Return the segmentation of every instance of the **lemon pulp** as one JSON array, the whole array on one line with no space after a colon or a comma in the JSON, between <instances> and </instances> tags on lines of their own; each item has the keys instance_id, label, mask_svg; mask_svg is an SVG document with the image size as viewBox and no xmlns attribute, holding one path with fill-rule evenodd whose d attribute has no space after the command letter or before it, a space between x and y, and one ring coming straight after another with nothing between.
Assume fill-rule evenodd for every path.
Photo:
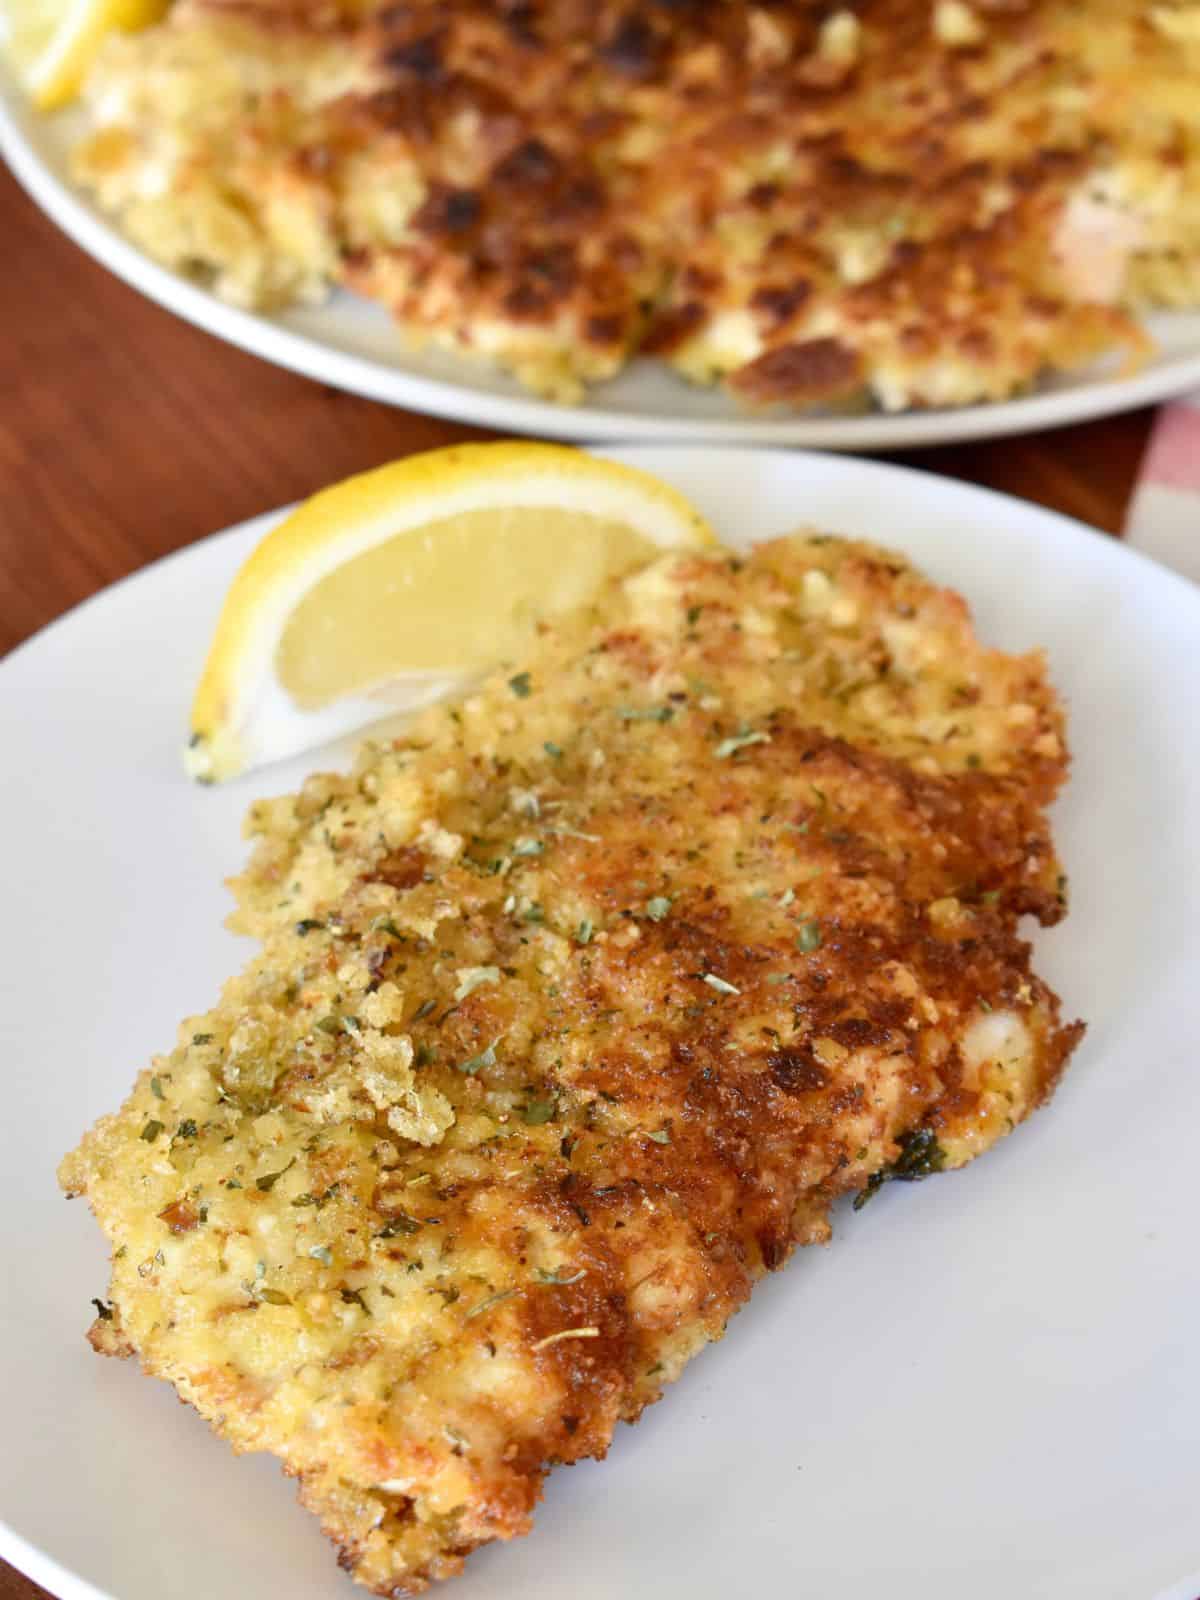
<instances>
[{"instance_id":1,"label":"lemon pulp","mask_svg":"<svg viewBox=\"0 0 1200 1600\"><path fill-rule=\"evenodd\" d=\"M275 668L279 681L298 707L311 710L393 678L400 660L406 672L474 673L518 655L531 636L537 614L563 615L595 596L606 579L646 563L656 553L654 545L626 525L574 510L524 508L468 512L431 524L418 535L393 538L342 564L316 583L291 614L276 649Z\"/></svg>"}]
</instances>

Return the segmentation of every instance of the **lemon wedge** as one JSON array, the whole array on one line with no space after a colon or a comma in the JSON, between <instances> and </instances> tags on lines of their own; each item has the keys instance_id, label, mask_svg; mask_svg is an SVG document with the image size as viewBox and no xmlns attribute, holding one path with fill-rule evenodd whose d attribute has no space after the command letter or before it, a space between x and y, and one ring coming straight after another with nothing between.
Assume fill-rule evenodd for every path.
<instances>
[{"instance_id":1,"label":"lemon wedge","mask_svg":"<svg viewBox=\"0 0 1200 1600\"><path fill-rule=\"evenodd\" d=\"M585 603L607 577L640 566L664 549L710 547L715 541L708 524L681 494L646 473L561 446L513 442L457 446L418 455L341 482L306 501L263 539L233 579L192 707L187 769L198 781L219 781L304 750L396 711L413 711L455 691L486 670L520 655L538 618L562 615Z\"/></svg>"},{"instance_id":2,"label":"lemon wedge","mask_svg":"<svg viewBox=\"0 0 1200 1600\"><path fill-rule=\"evenodd\" d=\"M139 30L162 17L168 0L0 0L0 37L35 105L42 110L56 110L74 99L100 44L110 32Z\"/></svg>"}]
</instances>

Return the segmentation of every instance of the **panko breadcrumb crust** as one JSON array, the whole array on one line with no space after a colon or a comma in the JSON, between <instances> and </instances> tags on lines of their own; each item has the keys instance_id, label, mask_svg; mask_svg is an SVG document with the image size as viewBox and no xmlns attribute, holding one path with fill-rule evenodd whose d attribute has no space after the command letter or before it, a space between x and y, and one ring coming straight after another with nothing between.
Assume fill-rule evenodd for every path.
<instances>
[{"instance_id":1,"label":"panko breadcrumb crust","mask_svg":"<svg viewBox=\"0 0 1200 1600\"><path fill-rule=\"evenodd\" d=\"M571 401L643 352L699 384L723 383L747 406L927 407L1003 399L1108 351L1134 364L1152 347L1137 318L1148 308L1200 302L1200 3L1179 0L863 0L852 7L738 0L401 0L176 0L161 26L109 42L86 87L91 130L76 153L76 174L141 247L240 305L270 307L318 299L341 283L386 304L406 337L500 366L543 395Z\"/></svg>"},{"instance_id":2,"label":"panko breadcrumb crust","mask_svg":"<svg viewBox=\"0 0 1200 1600\"><path fill-rule=\"evenodd\" d=\"M833 1201L966 1164L1047 1099L1081 1033L1031 967L1019 920L1058 921L1066 886L1045 814L1067 768L1062 715L1039 655L1008 656L980 646L963 601L879 548L811 535L760 546L749 558L676 554L611 585L586 619L546 631L529 658L362 753L354 769L250 809L251 855L232 925L262 949L62 1164L63 1187L88 1199L113 1248L111 1288L91 1341L167 1380L237 1449L275 1452L356 1579L384 1596L418 1591L483 1543L526 1533L550 1466L606 1453L619 1420L635 1420L797 1245L827 1240Z\"/></svg>"}]
</instances>

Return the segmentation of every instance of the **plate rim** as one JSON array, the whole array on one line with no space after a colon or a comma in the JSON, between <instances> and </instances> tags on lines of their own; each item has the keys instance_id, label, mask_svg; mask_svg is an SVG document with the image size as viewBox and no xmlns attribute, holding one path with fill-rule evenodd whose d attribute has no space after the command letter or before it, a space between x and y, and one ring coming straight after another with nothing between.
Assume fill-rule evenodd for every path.
<instances>
[{"instance_id":1,"label":"plate rim","mask_svg":"<svg viewBox=\"0 0 1200 1600\"><path fill-rule=\"evenodd\" d=\"M299 375L381 403L468 424L574 441L767 445L782 444L833 451L923 448L1061 427L1145 407L1200 386L1200 352L1171 359L1131 378L1116 377L1081 387L958 408L870 414L852 418L771 417L695 418L662 416L561 405L534 397L499 395L469 382L437 378L340 350L312 336L286 328L267 315L234 307L152 260L102 217L44 154L28 128L35 116L8 67L0 62L0 154L20 186L45 215L86 254L147 299L224 342Z\"/></svg>"},{"instance_id":2,"label":"plate rim","mask_svg":"<svg viewBox=\"0 0 1200 1600\"><path fill-rule=\"evenodd\" d=\"M928 492L987 499L999 510L1006 509L1049 528L1070 548L1089 552L1091 559L1138 573L1140 580L1161 591L1164 579L1167 591L1200 616L1200 588L1141 552L1075 518L1001 492L949 478L926 469L888 462L854 461L824 453L801 451L786 453L798 471L810 460L845 473L862 473L879 481L923 481ZM5 682L3 669L8 662L81 611L102 602L114 592L151 575L155 570L199 553L200 547L248 536L260 527L264 529L289 508L283 505L221 528L152 560L73 605L0 658L0 695ZM63 1600L117 1600L114 1596L33 1543L11 1525L0 1510L0 1558ZM598 450L597 455L693 455L699 446L638 444ZM1200 1586L1199 1569L1154 1591L1159 1600L1183 1600ZM780 452L751 447L721 452L733 456L774 456ZM1152 1600L1148 1593L1139 1600Z\"/></svg>"},{"instance_id":3,"label":"plate rim","mask_svg":"<svg viewBox=\"0 0 1200 1600\"><path fill-rule=\"evenodd\" d=\"M118 1600L83 1576L37 1547L0 1517L0 1560L22 1576L43 1588L56 1600Z\"/></svg>"}]
</instances>

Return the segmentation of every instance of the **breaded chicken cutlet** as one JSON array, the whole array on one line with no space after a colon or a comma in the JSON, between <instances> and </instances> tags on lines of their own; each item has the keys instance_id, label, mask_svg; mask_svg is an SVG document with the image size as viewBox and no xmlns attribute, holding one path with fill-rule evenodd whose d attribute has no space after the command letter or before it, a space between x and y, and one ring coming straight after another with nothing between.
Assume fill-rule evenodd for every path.
<instances>
[{"instance_id":1,"label":"breaded chicken cutlet","mask_svg":"<svg viewBox=\"0 0 1200 1600\"><path fill-rule=\"evenodd\" d=\"M1032 970L1019 919L1059 920L1065 882L1044 814L1066 771L1062 716L1039 656L1008 657L978 644L964 603L884 551L823 536L762 545L749 558L675 554L612 586L582 624L550 630L524 664L497 674L461 702L425 713L394 743L367 745L349 776L313 776L297 794L252 807L253 859L235 886L235 928L261 940L261 952L62 1164L63 1187L88 1199L113 1247L112 1284L91 1342L166 1379L237 1448L278 1454L356 1579L381 1594L410 1593L454 1572L480 1543L526 1533L549 1465L606 1453L618 1421L635 1419L798 1244L826 1241L833 1201L970 1162L1048 1098L1081 1032Z\"/></svg>"},{"instance_id":2,"label":"breaded chicken cutlet","mask_svg":"<svg viewBox=\"0 0 1200 1600\"><path fill-rule=\"evenodd\" d=\"M782 0L672 0L641 7L598 0L176 0L161 26L110 41L86 88L92 130L76 153L77 176L144 250L242 305L269 307L317 299L339 283L386 304L406 337L499 365L542 394L569 401L642 352L698 383L722 382L747 405L920 407L1002 399L1108 351L1136 361L1151 347L1136 318L1149 307L1200 304L1200 12L1193 0L867 0L848 8Z\"/></svg>"}]
</instances>

